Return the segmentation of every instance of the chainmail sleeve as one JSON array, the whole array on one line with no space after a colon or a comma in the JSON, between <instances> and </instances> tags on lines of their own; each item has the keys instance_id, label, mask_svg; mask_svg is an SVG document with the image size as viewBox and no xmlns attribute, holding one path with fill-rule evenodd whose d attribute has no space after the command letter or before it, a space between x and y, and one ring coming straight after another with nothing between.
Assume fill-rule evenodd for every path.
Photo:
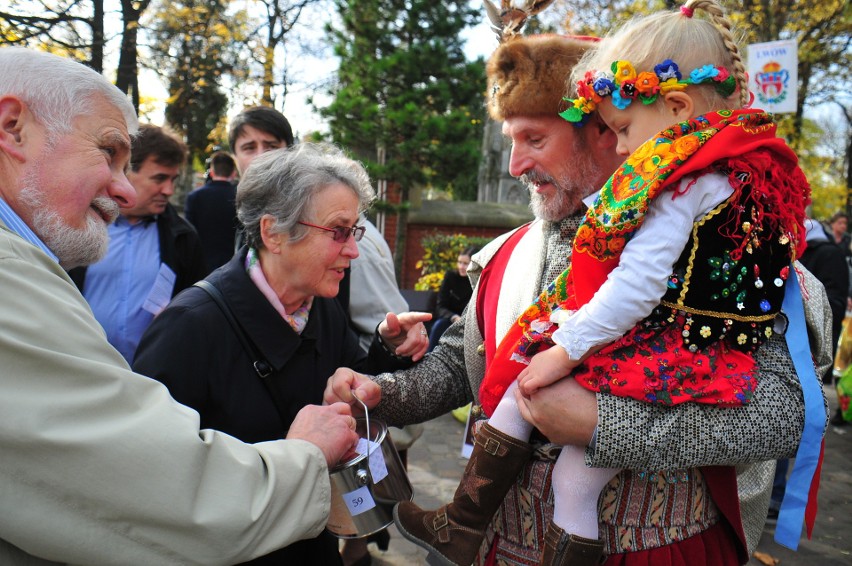
<instances>
[{"instance_id":1,"label":"chainmail sleeve","mask_svg":"<svg viewBox=\"0 0 852 566\"><path fill-rule=\"evenodd\" d=\"M443 335L438 346L421 361L410 368L390 373L381 374L371 378L382 388L382 400L371 413L392 426L401 426L423 422L435 418L472 401L473 397L468 383L464 360L464 346L465 312L460 319L451 325Z\"/></svg>"}]
</instances>

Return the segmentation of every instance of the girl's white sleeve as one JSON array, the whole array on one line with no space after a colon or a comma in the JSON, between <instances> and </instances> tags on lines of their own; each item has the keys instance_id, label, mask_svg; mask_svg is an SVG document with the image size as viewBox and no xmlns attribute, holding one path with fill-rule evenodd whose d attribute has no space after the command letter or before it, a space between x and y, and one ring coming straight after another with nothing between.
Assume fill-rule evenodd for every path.
<instances>
[{"instance_id":1,"label":"girl's white sleeve","mask_svg":"<svg viewBox=\"0 0 852 566\"><path fill-rule=\"evenodd\" d=\"M667 281L688 240L694 223L731 195L733 191L724 175L713 173L702 176L683 194L667 191L656 198L649 207L644 223L625 247L618 265L589 302L567 318L553 334L554 341L565 349L571 359L580 359L592 347L607 344L619 338L650 314L659 303L666 290ZM693 178L687 177L681 181L679 189L683 189Z\"/></svg>"}]
</instances>

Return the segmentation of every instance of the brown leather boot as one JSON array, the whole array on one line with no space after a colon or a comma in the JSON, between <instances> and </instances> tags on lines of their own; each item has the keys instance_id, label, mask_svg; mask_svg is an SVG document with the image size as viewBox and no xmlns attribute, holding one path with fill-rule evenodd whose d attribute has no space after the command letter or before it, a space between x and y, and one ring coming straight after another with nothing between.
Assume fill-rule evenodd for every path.
<instances>
[{"instance_id":1,"label":"brown leather boot","mask_svg":"<svg viewBox=\"0 0 852 566\"><path fill-rule=\"evenodd\" d=\"M590 539L567 533L561 528L551 522L548 526L544 538L544 550L540 566L595 566L603 563L603 541Z\"/></svg>"},{"instance_id":2,"label":"brown leather boot","mask_svg":"<svg viewBox=\"0 0 852 566\"><path fill-rule=\"evenodd\" d=\"M401 534L414 543L428 550L438 559L446 564L469 565L475 559L483 538L485 529L500 506L505 496L531 455L532 447L527 443L506 435L486 423L476 436L474 448L460 484L451 503L433 511L424 511L411 502L401 502L394 509L394 520Z\"/></svg>"}]
</instances>

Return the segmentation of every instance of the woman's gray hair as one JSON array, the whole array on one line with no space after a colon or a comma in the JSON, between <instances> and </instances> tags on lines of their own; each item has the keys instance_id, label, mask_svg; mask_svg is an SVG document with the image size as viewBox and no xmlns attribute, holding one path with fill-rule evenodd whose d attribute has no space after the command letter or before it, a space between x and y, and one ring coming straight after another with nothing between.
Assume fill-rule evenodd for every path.
<instances>
[{"instance_id":1,"label":"woman's gray hair","mask_svg":"<svg viewBox=\"0 0 852 566\"><path fill-rule=\"evenodd\" d=\"M2 47L0 54L0 96L12 95L21 99L41 124L45 126L51 136L71 133L73 118L93 112L93 99L100 95L108 103L113 105L123 114L129 135L134 135L138 129L138 121L134 108L126 95L96 71L73 60L47 53L19 47Z\"/></svg>"},{"instance_id":2,"label":"woman's gray hair","mask_svg":"<svg viewBox=\"0 0 852 566\"><path fill-rule=\"evenodd\" d=\"M277 220L272 229L274 233L287 233L291 242L304 238L308 228L300 225L299 221L312 221L315 208L313 198L324 188L339 183L349 187L359 200L359 213L367 209L375 197L367 172L361 164L349 158L338 148L329 144L301 143L292 147L267 152L254 159L239 183L236 198L237 215L245 230L247 245L259 249L263 245L260 230L260 223L263 215L271 215Z\"/></svg>"}]
</instances>

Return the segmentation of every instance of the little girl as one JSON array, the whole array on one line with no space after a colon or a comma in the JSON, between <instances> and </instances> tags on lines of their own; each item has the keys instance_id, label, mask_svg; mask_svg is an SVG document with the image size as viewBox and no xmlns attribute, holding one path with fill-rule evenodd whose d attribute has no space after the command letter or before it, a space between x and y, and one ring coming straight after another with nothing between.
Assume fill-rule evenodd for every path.
<instances>
[{"instance_id":1,"label":"little girl","mask_svg":"<svg viewBox=\"0 0 852 566\"><path fill-rule=\"evenodd\" d=\"M484 530L529 455L532 426L520 417L514 389L527 394L569 375L590 390L666 405L692 401L734 407L749 403L756 386L753 352L772 335L794 259L804 250L804 212L810 189L793 153L776 134L771 116L749 108L745 70L722 8L715 0L690 0L677 12L665 12L631 22L587 54L574 69L577 96L560 116L580 127L595 110L618 138L617 152L629 158L610 178L587 213L573 243L572 263L521 316L502 342L480 388L480 400L490 419L480 430L473 453L453 503L429 513L405 502L394 511L400 532L449 563L469 564L478 552ZM598 500L601 490L619 470L586 468L583 447L564 446L553 471L554 516L546 534L542 564L597 565L605 549L598 537ZM709 21L692 17L697 10L706 11Z\"/></svg>"}]
</instances>

